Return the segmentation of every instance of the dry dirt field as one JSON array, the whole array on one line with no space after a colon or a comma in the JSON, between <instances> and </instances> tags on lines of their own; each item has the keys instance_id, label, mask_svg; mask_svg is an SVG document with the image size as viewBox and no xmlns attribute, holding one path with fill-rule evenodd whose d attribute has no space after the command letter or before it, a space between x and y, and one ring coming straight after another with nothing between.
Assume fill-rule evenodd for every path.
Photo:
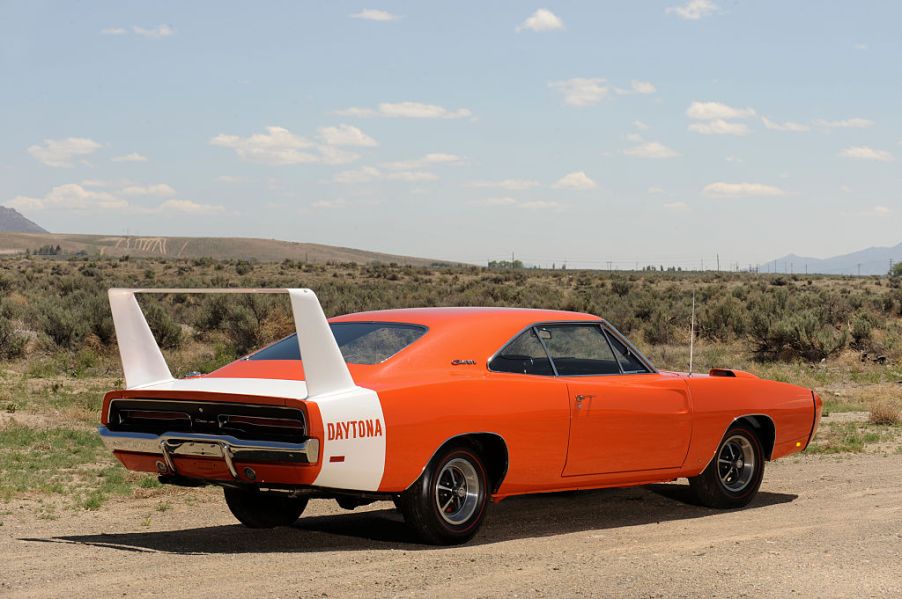
<instances>
[{"instance_id":1,"label":"dry dirt field","mask_svg":"<svg viewBox=\"0 0 902 599\"><path fill-rule=\"evenodd\" d=\"M157 596L177 591L194 597L443 596L788 597L898 597L902 591L902 456L897 452L800 456L769 464L761 493L748 509L724 513L688 504L685 482L636 488L513 498L491 507L486 527L469 546L436 548L414 544L390 503L379 503L347 513L330 501L314 501L295 527L255 532L235 524L216 489L180 491L174 495L114 500L96 511L63 513L58 520L40 520L24 499L8 503L0 532L0 597L40 597Z\"/></svg>"}]
</instances>

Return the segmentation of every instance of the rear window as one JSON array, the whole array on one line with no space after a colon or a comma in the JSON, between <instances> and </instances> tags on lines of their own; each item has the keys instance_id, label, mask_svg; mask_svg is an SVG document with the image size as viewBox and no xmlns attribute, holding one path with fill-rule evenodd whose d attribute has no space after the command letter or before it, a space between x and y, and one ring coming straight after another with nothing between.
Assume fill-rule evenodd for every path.
<instances>
[{"instance_id":1,"label":"rear window","mask_svg":"<svg viewBox=\"0 0 902 599\"><path fill-rule=\"evenodd\" d=\"M418 325L395 323L349 323L331 323L330 327L346 362L354 364L372 365L383 362L415 341L426 332L426 328ZM248 356L248 360L301 360L301 355L296 335L293 334L268 347Z\"/></svg>"}]
</instances>

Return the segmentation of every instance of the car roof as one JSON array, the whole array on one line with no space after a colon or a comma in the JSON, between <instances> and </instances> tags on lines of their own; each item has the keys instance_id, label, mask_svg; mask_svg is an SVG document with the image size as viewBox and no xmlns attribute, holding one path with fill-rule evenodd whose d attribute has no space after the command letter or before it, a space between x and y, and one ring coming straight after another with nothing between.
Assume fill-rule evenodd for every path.
<instances>
[{"instance_id":1,"label":"car roof","mask_svg":"<svg viewBox=\"0 0 902 599\"><path fill-rule=\"evenodd\" d=\"M557 310L499 307L425 307L371 311L348 314L329 319L333 322L347 322L378 321L416 324L432 328L454 327L460 325L469 327L492 324L492 328L499 327L520 329L537 322L572 321L597 321L601 319L597 316L585 313Z\"/></svg>"}]
</instances>

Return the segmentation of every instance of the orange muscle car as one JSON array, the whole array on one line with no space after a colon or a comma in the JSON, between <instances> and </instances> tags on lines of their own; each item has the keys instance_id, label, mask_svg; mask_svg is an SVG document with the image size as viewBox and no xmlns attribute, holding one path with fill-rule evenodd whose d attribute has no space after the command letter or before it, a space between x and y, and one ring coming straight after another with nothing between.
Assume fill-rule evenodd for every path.
<instances>
[{"instance_id":1,"label":"orange muscle car","mask_svg":"<svg viewBox=\"0 0 902 599\"><path fill-rule=\"evenodd\" d=\"M326 319L315 295L307 289L207 290L113 289L110 298L127 388L105 394L100 436L127 469L158 473L161 483L222 486L229 509L244 525L261 528L293 524L312 498L332 498L348 510L381 499L392 499L421 540L442 545L470 540L483 522L488 502L519 494L640 485L687 477L698 502L716 508L739 508L752 501L761 483L766 462L804 449L815 435L823 402L811 389L761 379L739 370L716 369L705 375L659 371L607 321L589 314L544 310L496 308L429 308L376 311ZM135 298L136 293L177 292L184 293L288 293L297 333L211 373L182 379L173 378Z\"/></svg>"}]
</instances>

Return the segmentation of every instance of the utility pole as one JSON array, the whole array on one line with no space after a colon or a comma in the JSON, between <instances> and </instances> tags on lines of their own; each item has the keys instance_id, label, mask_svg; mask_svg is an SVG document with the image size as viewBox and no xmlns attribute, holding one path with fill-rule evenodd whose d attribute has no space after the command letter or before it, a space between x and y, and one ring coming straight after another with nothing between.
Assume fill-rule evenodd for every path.
<instances>
[{"instance_id":1,"label":"utility pole","mask_svg":"<svg viewBox=\"0 0 902 599\"><path fill-rule=\"evenodd\" d=\"M807 277L808 273L808 266L806 262L805 267L805 274Z\"/></svg>"},{"instance_id":2,"label":"utility pole","mask_svg":"<svg viewBox=\"0 0 902 599\"><path fill-rule=\"evenodd\" d=\"M716 254L717 271L720 272L720 266L719 253Z\"/></svg>"},{"instance_id":3,"label":"utility pole","mask_svg":"<svg viewBox=\"0 0 902 599\"><path fill-rule=\"evenodd\" d=\"M612 270L612 262L613 261L609 260L607 262L608 267L608 271L611 272Z\"/></svg>"},{"instance_id":4,"label":"utility pole","mask_svg":"<svg viewBox=\"0 0 902 599\"><path fill-rule=\"evenodd\" d=\"M858 263L857 266L857 273L860 278L861 275L861 263Z\"/></svg>"}]
</instances>

